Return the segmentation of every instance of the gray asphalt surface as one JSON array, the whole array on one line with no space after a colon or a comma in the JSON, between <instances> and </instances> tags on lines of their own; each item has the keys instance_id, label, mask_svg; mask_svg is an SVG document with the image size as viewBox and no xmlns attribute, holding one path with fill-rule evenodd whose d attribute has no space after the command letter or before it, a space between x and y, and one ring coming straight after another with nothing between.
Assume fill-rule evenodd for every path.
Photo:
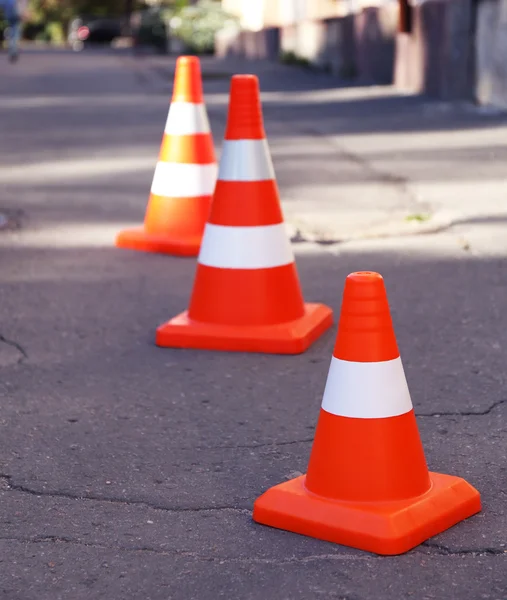
<instances>
[{"instance_id":1,"label":"gray asphalt surface","mask_svg":"<svg viewBox=\"0 0 507 600\"><path fill-rule=\"evenodd\" d=\"M8 600L109 599L125 600L300 599L329 598L364 600L456 598L504 600L507 596L507 480L506 457L507 409L507 331L505 327L507 216L493 212L489 218L469 220L438 234L326 245L294 243L305 299L328 303L338 315L344 278L351 270L379 270L385 278L398 340L430 469L464 477L482 492L483 512L400 557L385 558L257 525L251 519L252 503L266 488L305 471L336 332L335 327L303 355L288 357L156 349L153 343L156 326L187 307L196 261L113 249L115 231L142 218L169 99L159 74L150 67L142 70L126 56L40 52L24 55L17 66L0 64L0 211L12 216L13 228L0 233L0 598ZM405 118L404 128L420 128L421 99L382 99L386 120ZM330 84L325 77L289 70L294 95ZM265 113L272 146L284 146L286 129L276 109ZM290 208L291 178L300 176L301 161L287 158L279 184ZM462 113L455 127L494 127L493 117ZM351 127L364 121L364 103L349 104L347 119ZM210 116L218 146L225 124L217 103ZM225 94L229 81L210 78L205 85L210 94ZM327 143L316 134L298 133L309 146ZM441 112L425 122L428 129L441 127ZM373 203L379 193L373 189L366 202ZM340 191L339 161L335 186Z\"/></svg>"}]
</instances>

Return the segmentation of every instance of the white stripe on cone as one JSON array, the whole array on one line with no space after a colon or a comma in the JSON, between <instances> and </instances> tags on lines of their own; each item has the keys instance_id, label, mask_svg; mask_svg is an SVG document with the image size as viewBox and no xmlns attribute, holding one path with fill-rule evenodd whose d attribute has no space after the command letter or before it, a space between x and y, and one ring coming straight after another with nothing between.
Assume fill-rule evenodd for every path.
<instances>
[{"instance_id":1,"label":"white stripe on cone","mask_svg":"<svg viewBox=\"0 0 507 600\"><path fill-rule=\"evenodd\" d=\"M215 163L203 165L197 164L175 163L158 162L156 167L151 189L152 193L160 196L171 197L195 197L212 195L216 184L217 166Z\"/></svg>"},{"instance_id":2,"label":"white stripe on cone","mask_svg":"<svg viewBox=\"0 0 507 600\"><path fill-rule=\"evenodd\" d=\"M224 181L254 181L271 180L275 178L275 174L266 138L261 140L227 140L223 141L221 156L218 178Z\"/></svg>"},{"instance_id":3,"label":"white stripe on cone","mask_svg":"<svg viewBox=\"0 0 507 600\"><path fill-rule=\"evenodd\" d=\"M224 226L207 223L205 229L198 261L200 264L212 267L227 269L256 269L271 268L290 264L294 262L293 252L283 223L269 226L241 227Z\"/></svg>"},{"instance_id":4,"label":"white stripe on cone","mask_svg":"<svg viewBox=\"0 0 507 600\"><path fill-rule=\"evenodd\" d=\"M400 356L393 360L378 362L354 362L337 359L333 355L322 402L322 408L327 412L338 416L356 418L369 419L388 418L408 413L413 407Z\"/></svg>"},{"instance_id":5,"label":"white stripe on cone","mask_svg":"<svg viewBox=\"0 0 507 600\"><path fill-rule=\"evenodd\" d=\"M199 104L183 102L172 102L169 111L165 127L165 133L171 135L190 135L211 132L206 110L204 104Z\"/></svg>"}]
</instances>

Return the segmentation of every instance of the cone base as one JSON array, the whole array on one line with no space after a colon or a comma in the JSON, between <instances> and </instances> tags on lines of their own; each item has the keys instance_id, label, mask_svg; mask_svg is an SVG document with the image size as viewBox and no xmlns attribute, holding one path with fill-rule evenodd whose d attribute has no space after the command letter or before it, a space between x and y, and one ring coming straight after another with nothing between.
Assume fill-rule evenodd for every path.
<instances>
[{"instance_id":1,"label":"cone base","mask_svg":"<svg viewBox=\"0 0 507 600\"><path fill-rule=\"evenodd\" d=\"M285 323L267 326L237 326L212 324L194 321L188 318L188 311L184 312L157 328L156 335L156 344L161 347L186 348L225 351L251 352L277 354L300 354L309 348L333 323L333 316L332 311L329 307L319 304L305 304L305 315L297 320Z\"/></svg>"},{"instance_id":2,"label":"cone base","mask_svg":"<svg viewBox=\"0 0 507 600\"><path fill-rule=\"evenodd\" d=\"M178 238L160 234L152 234L141 228L121 231L117 236L115 243L116 247L121 248L147 252L167 254L178 256L184 256L193 257L198 255L202 239L202 236L194 236L186 238Z\"/></svg>"},{"instance_id":3,"label":"cone base","mask_svg":"<svg viewBox=\"0 0 507 600\"><path fill-rule=\"evenodd\" d=\"M309 493L304 486L305 475L271 488L254 502L253 519L258 523L339 544L382 555L395 555L404 553L481 510L480 493L462 478L430 472L432 487L425 495L404 501L384 503L359 503L334 501Z\"/></svg>"}]
</instances>

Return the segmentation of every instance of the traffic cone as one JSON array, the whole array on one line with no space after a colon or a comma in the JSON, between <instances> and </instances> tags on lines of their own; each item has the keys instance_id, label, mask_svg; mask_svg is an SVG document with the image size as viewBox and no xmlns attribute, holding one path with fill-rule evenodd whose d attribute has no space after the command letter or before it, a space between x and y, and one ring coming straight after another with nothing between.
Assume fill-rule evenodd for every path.
<instances>
[{"instance_id":1,"label":"traffic cone","mask_svg":"<svg viewBox=\"0 0 507 600\"><path fill-rule=\"evenodd\" d=\"M216 180L217 167L212 137L203 98L200 65L198 57L182 56L177 59L173 94L164 133L159 156L154 175L143 227L120 232L116 240L116 246L129 249L185 256L197 256L198 254Z\"/></svg>"},{"instance_id":2,"label":"traffic cone","mask_svg":"<svg viewBox=\"0 0 507 600\"><path fill-rule=\"evenodd\" d=\"M378 273L361 272L349 275L346 280L338 332L309 463L307 474L271 488L254 502L253 520L266 525L380 554L390 555L403 553L481 510L480 494L463 479L428 471L409 392L392 324L382 277Z\"/></svg>"},{"instance_id":3,"label":"traffic cone","mask_svg":"<svg viewBox=\"0 0 507 600\"><path fill-rule=\"evenodd\" d=\"M157 328L156 341L158 346L288 354L302 353L332 324L332 310L324 305L304 303L291 246L285 230L275 177L264 129L257 78L252 75L235 75L231 81L229 112L215 193L199 256L193 290L188 310Z\"/></svg>"}]
</instances>

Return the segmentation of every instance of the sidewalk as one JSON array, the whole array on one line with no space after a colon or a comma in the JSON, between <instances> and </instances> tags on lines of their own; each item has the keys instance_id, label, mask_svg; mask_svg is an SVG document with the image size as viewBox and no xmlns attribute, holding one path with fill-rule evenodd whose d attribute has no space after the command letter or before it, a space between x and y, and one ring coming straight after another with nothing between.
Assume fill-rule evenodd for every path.
<instances>
[{"instance_id":1,"label":"sidewalk","mask_svg":"<svg viewBox=\"0 0 507 600\"><path fill-rule=\"evenodd\" d=\"M207 104L211 119L224 122L229 78L233 73L252 72L259 76L262 91L266 128L284 204L286 217L298 239L333 241L437 231L454 223L506 214L507 180L507 113L484 111L473 106L439 103L421 98L406 96L389 87L334 87L338 82L328 75L272 63L202 58ZM140 60L126 59L154 93L170 93L175 59L166 57L146 57Z\"/></svg>"}]
</instances>

